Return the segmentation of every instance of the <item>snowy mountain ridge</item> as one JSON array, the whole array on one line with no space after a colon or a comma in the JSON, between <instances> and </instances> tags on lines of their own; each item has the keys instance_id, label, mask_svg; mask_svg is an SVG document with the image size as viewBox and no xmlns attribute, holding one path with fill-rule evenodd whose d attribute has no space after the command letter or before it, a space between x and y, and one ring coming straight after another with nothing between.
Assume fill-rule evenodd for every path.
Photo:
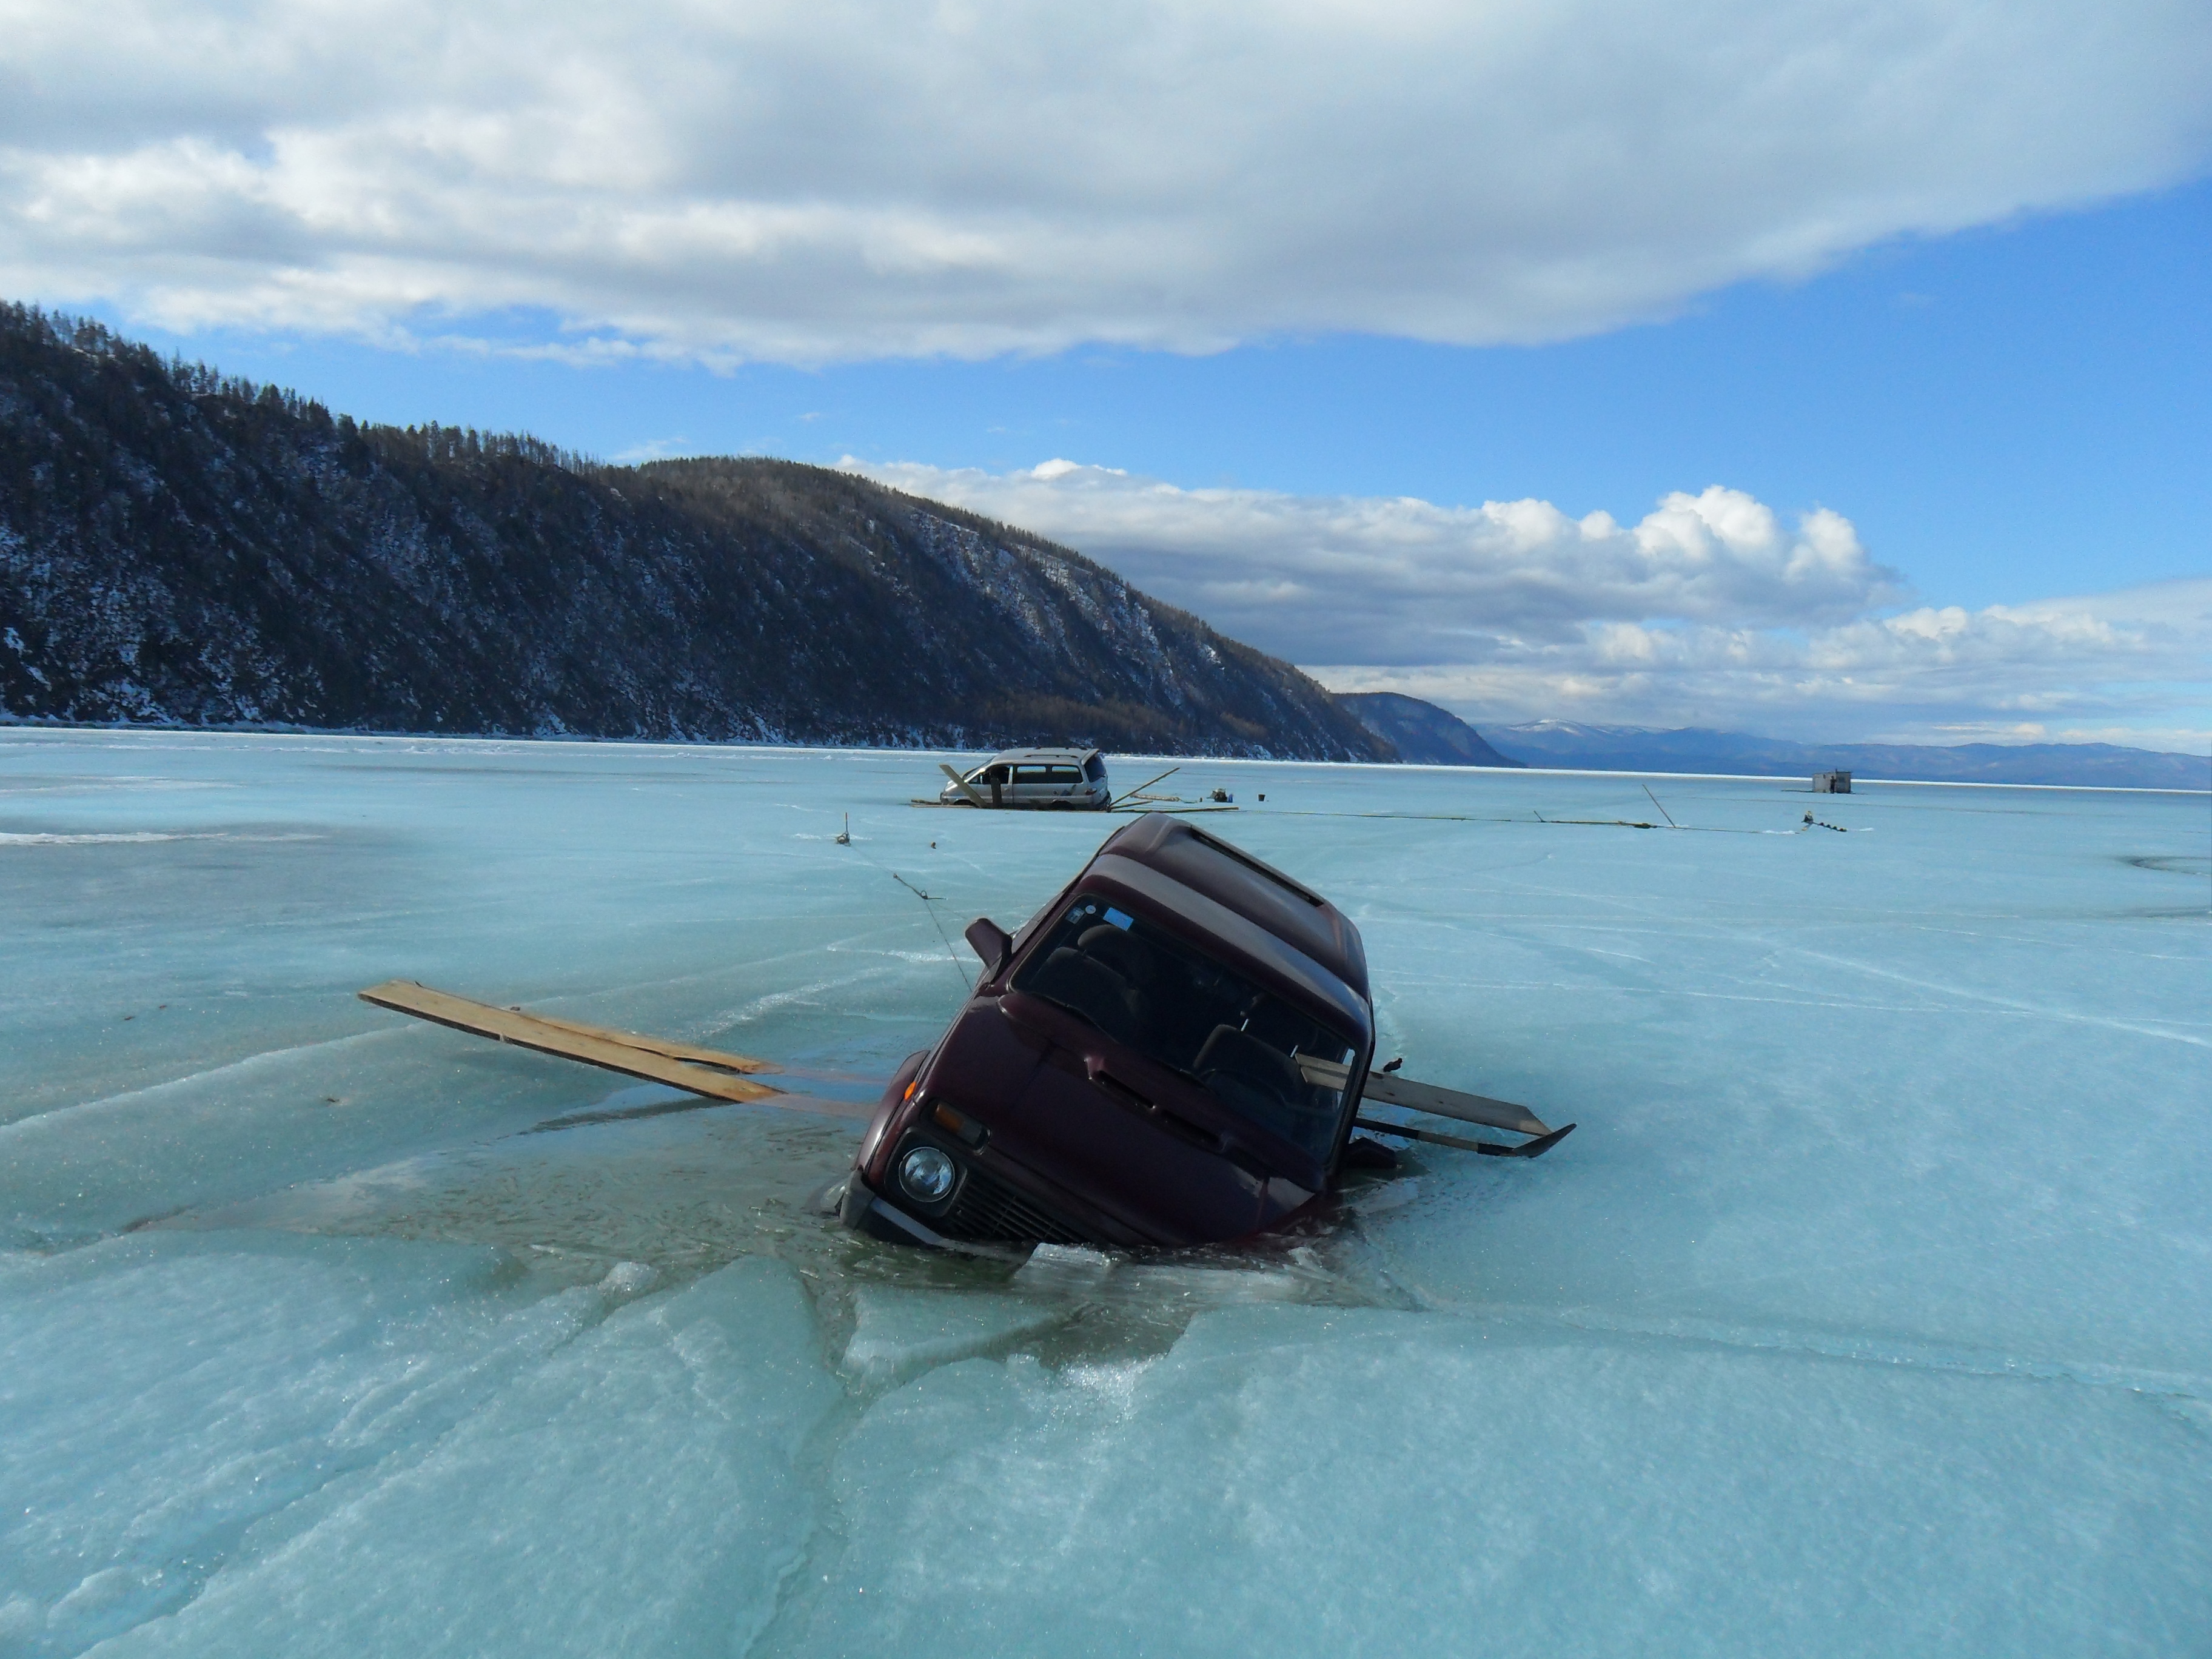
<instances>
[{"instance_id":1,"label":"snowy mountain ridge","mask_svg":"<svg viewBox=\"0 0 2212 1659\"><path fill-rule=\"evenodd\" d=\"M1492 729L1499 750L1539 768L1788 776L1833 769L1894 780L2204 790L2212 787L2212 759L2096 743L1921 744L1856 743L1809 743L1705 728L1664 729L1588 724L1551 719Z\"/></svg>"}]
</instances>

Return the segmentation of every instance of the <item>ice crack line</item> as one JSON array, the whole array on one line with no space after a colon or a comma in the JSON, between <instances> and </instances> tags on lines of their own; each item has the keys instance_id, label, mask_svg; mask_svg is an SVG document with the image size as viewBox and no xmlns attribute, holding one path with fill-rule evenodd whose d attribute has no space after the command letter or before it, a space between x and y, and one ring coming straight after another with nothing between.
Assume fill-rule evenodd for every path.
<instances>
[{"instance_id":1,"label":"ice crack line","mask_svg":"<svg viewBox=\"0 0 2212 1659\"><path fill-rule=\"evenodd\" d=\"M2042 1006L2026 1001L1922 979L1899 971L1801 948L1795 953L1811 960L1929 992L1960 999L1968 1003L2027 1016L2091 1025L2200 1047L2212 1047L2212 1039L2112 1018Z\"/></svg>"},{"instance_id":2,"label":"ice crack line","mask_svg":"<svg viewBox=\"0 0 2212 1659\"><path fill-rule=\"evenodd\" d=\"M398 1037L405 1028L387 1028L254 1054L226 1064L117 1094L56 1107L0 1125L0 1146L28 1133L52 1128L60 1121L84 1114L145 1103L170 1092L220 1078L251 1076L288 1060L322 1050L335 1049Z\"/></svg>"},{"instance_id":3,"label":"ice crack line","mask_svg":"<svg viewBox=\"0 0 2212 1659\"><path fill-rule=\"evenodd\" d=\"M1595 1310L1557 1310L1522 1304L1501 1304L1481 1311L1599 1334L1634 1335L1680 1342L1703 1342L1731 1348L1802 1353L1847 1361L2002 1378L2066 1382L2185 1399L2212 1399L2212 1376L2197 1372L2131 1367L2063 1358L2010 1356L1970 1349L1950 1349L1927 1344L1747 1326L1688 1319L1647 1320Z\"/></svg>"}]
</instances>

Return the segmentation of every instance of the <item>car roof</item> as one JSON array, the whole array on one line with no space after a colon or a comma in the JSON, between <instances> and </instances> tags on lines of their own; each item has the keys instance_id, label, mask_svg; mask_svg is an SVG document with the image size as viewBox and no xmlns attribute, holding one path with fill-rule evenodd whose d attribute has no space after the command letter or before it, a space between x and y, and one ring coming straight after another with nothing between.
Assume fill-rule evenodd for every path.
<instances>
[{"instance_id":1,"label":"car roof","mask_svg":"<svg viewBox=\"0 0 2212 1659\"><path fill-rule=\"evenodd\" d=\"M1095 749L1028 747L1005 750L994 753L985 764L1011 763L1020 764L1057 763L1079 765L1099 751Z\"/></svg>"},{"instance_id":2,"label":"car roof","mask_svg":"<svg viewBox=\"0 0 2212 1659\"><path fill-rule=\"evenodd\" d=\"M1139 862L1231 910L1285 942L1351 988L1363 1002L1370 995L1363 943L1355 925L1330 902L1295 879L1207 831L1166 813L1145 813L1107 841L1098 855L1115 854Z\"/></svg>"}]
</instances>

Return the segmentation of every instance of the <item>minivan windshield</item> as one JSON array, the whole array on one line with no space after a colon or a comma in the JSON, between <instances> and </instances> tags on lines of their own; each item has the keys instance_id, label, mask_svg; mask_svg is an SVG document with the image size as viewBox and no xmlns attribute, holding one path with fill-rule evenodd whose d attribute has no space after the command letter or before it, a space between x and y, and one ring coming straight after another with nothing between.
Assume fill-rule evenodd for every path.
<instances>
[{"instance_id":1,"label":"minivan windshield","mask_svg":"<svg viewBox=\"0 0 2212 1659\"><path fill-rule=\"evenodd\" d=\"M1342 1110L1342 1091L1307 1081L1297 1061L1303 1055L1349 1066L1355 1055L1350 1041L1172 935L1095 896L1079 896L1069 905L1014 978L1014 988L1056 1004L1121 1042L1206 1088L1231 1110L1326 1163L1332 1151Z\"/></svg>"}]
</instances>

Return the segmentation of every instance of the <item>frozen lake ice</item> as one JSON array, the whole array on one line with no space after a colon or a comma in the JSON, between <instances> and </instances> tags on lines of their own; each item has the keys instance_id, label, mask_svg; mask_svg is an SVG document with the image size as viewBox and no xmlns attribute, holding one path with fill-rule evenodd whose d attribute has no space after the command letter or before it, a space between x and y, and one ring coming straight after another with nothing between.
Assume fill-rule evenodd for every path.
<instances>
[{"instance_id":1,"label":"frozen lake ice","mask_svg":"<svg viewBox=\"0 0 2212 1659\"><path fill-rule=\"evenodd\" d=\"M0 1654L2177 1654L2212 1648L2212 805L2203 796L1894 786L1818 799L1774 782L1190 762L1164 788L1229 787L1243 809L1209 824L1331 896L1364 931L1383 1046L1419 1078L1520 1101L1579 1132L1530 1164L1425 1152L1294 1237L1157 1261L1049 1251L1021 1268L893 1250L837 1231L813 1206L858 1137L847 1119L719 1105L400 1019L351 996L386 977L772 1057L818 1098L860 1102L942 1025L967 982L966 921L1018 921L1052 895L1106 831L1098 819L915 810L939 779L931 756L651 746L10 730L0 736Z\"/></svg>"}]
</instances>

